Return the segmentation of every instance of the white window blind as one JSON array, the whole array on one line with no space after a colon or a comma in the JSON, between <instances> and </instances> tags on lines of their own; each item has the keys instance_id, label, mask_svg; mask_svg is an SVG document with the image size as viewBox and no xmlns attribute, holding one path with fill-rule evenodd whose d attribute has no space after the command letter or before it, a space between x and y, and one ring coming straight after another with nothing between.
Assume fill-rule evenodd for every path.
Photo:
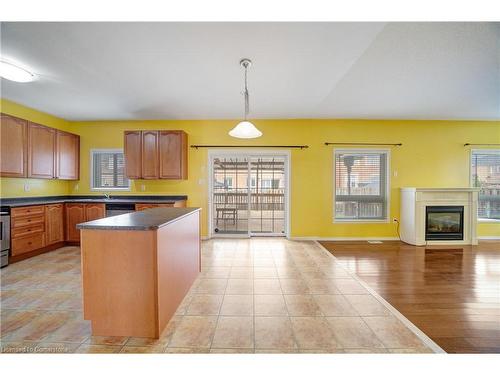
<instances>
[{"instance_id":1,"label":"white window blind","mask_svg":"<svg viewBox=\"0 0 500 375\"><path fill-rule=\"evenodd\" d=\"M478 217L486 219L500 219L500 150L472 150L471 167L472 187L480 187L478 207Z\"/></svg>"},{"instance_id":2,"label":"white window blind","mask_svg":"<svg viewBox=\"0 0 500 375\"><path fill-rule=\"evenodd\" d=\"M388 151L364 150L358 151L342 150L335 150L335 219L348 221L355 220L384 220L387 218L388 172Z\"/></svg>"},{"instance_id":3,"label":"white window blind","mask_svg":"<svg viewBox=\"0 0 500 375\"><path fill-rule=\"evenodd\" d=\"M129 181L125 175L125 164L123 151L101 150L92 150L92 189L113 190L129 190Z\"/></svg>"}]
</instances>

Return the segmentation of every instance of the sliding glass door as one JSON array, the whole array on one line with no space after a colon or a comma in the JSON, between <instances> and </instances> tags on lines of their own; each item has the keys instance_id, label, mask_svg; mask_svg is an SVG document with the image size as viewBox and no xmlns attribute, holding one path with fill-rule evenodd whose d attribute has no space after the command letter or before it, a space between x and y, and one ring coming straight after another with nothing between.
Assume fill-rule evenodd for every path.
<instances>
[{"instance_id":1,"label":"sliding glass door","mask_svg":"<svg viewBox=\"0 0 500 375\"><path fill-rule=\"evenodd\" d=\"M248 158L244 156L223 156L212 158L212 165L213 174L212 181L212 220L213 230L215 234L248 234L248 187L247 183L248 177Z\"/></svg>"},{"instance_id":2,"label":"sliding glass door","mask_svg":"<svg viewBox=\"0 0 500 375\"><path fill-rule=\"evenodd\" d=\"M210 196L211 208L210 212L211 232L212 236L285 236L287 221L287 177L288 155L284 154L232 154L212 154L210 158L210 169L211 177Z\"/></svg>"}]
</instances>

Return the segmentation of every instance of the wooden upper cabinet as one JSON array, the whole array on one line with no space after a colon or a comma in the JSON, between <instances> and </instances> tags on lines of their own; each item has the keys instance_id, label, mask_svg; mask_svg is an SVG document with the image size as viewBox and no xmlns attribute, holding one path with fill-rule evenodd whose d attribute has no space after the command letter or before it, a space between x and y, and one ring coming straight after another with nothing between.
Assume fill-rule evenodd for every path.
<instances>
[{"instance_id":1,"label":"wooden upper cabinet","mask_svg":"<svg viewBox=\"0 0 500 375\"><path fill-rule=\"evenodd\" d=\"M142 179L159 179L159 168L158 145L158 131L142 131Z\"/></svg>"},{"instance_id":2,"label":"wooden upper cabinet","mask_svg":"<svg viewBox=\"0 0 500 375\"><path fill-rule=\"evenodd\" d=\"M79 146L80 138L79 136L71 133L60 131L58 130L56 134L56 176L58 179L75 180L79 179L79 157L80 150Z\"/></svg>"},{"instance_id":3,"label":"wooden upper cabinet","mask_svg":"<svg viewBox=\"0 0 500 375\"><path fill-rule=\"evenodd\" d=\"M27 177L27 121L14 117L8 115L2 114L0 124L1 133L0 162L0 175L3 177Z\"/></svg>"},{"instance_id":4,"label":"wooden upper cabinet","mask_svg":"<svg viewBox=\"0 0 500 375\"><path fill-rule=\"evenodd\" d=\"M125 131L124 138L125 171L127 178L132 179L140 179L142 176L142 153L141 149L142 141L142 136L141 131Z\"/></svg>"},{"instance_id":5,"label":"wooden upper cabinet","mask_svg":"<svg viewBox=\"0 0 500 375\"><path fill-rule=\"evenodd\" d=\"M79 179L79 164L80 154L79 143L80 137L74 134L58 130L1 113L1 120L0 177L22 177L50 179L55 178L74 180Z\"/></svg>"},{"instance_id":6,"label":"wooden upper cabinet","mask_svg":"<svg viewBox=\"0 0 500 375\"><path fill-rule=\"evenodd\" d=\"M28 123L28 177L37 178L55 178L56 130L48 127L29 122Z\"/></svg>"},{"instance_id":7,"label":"wooden upper cabinet","mask_svg":"<svg viewBox=\"0 0 500 375\"><path fill-rule=\"evenodd\" d=\"M63 204L61 203L59 204L51 204L45 206L45 224L46 228L45 233L46 236L45 245L49 245L60 242L64 241L64 213Z\"/></svg>"},{"instance_id":8,"label":"wooden upper cabinet","mask_svg":"<svg viewBox=\"0 0 500 375\"><path fill-rule=\"evenodd\" d=\"M183 131L159 131L159 154L160 174L160 178L165 179L187 179L187 134Z\"/></svg>"},{"instance_id":9,"label":"wooden upper cabinet","mask_svg":"<svg viewBox=\"0 0 500 375\"><path fill-rule=\"evenodd\" d=\"M105 204L101 203L96 203L98 204L85 204L85 221L90 221L99 219L105 217Z\"/></svg>"},{"instance_id":10,"label":"wooden upper cabinet","mask_svg":"<svg viewBox=\"0 0 500 375\"><path fill-rule=\"evenodd\" d=\"M124 136L124 140L125 168L127 177L131 179L188 179L187 160L187 135L184 131L174 130L144 131L125 131Z\"/></svg>"}]
</instances>

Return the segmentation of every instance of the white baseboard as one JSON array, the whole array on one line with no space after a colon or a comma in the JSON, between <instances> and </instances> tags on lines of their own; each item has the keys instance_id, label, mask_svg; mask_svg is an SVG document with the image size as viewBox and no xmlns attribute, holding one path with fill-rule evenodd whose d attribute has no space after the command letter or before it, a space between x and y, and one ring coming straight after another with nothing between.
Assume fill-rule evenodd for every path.
<instances>
[{"instance_id":1,"label":"white baseboard","mask_svg":"<svg viewBox=\"0 0 500 375\"><path fill-rule=\"evenodd\" d=\"M397 241L400 239L397 237L323 237L308 236L304 237L290 237L289 240L304 241ZM479 236L478 239L481 240L500 240L500 236ZM201 236L201 240L208 240L212 237L208 236Z\"/></svg>"},{"instance_id":2,"label":"white baseboard","mask_svg":"<svg viewBox=\"0 0 500 375\"><path fill-rule=\"evenodd\" d=\"M312 236L310 237L290 237L290 240L295 240L302 241L300 240L309 241L397 241L400 239L397 237L316 237Z\"/></svg>"}]
</instances>

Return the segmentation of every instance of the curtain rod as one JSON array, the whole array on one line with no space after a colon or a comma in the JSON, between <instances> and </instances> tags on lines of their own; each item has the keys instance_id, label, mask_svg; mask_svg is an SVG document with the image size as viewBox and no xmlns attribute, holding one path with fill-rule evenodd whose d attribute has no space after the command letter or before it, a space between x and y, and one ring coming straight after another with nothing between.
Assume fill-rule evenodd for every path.
<instances>
[{"instance_id":1,"label":"curtain rod","mask_svg":"<svg viewBox=\"0 0 500 375\"><path fill-rule=\"evenodd\" d=\"M374 146L402 146L402 143L352 143L348 142L344 143L336 143L326 142L324 143L326 146L331 145L355 145Z\"/></svg>"},{"instance_id":2,"label":"curtain rod","mask_svg":"<svg viewBox=\"0 0 500 375\"><path fill-rule=\"evenodd\" d=\"M465 142L464 147L467 146L500 146L500 143L493 144L489 144L473 143L466 143Z\"/></svg>"},{"instance_id":3,"label":"curtain rod","mask_svg":"<svg viewBox=\"0 0 500 375\"><path fill-rule=\"evenodd\" d=\"M259 145L261 146L255 145L247 145L249 146L241 145L191 145L190 147L195 149L202 148L293 148L304 149L310 147L307 145Z\"/></svg>"}]
</instances>

